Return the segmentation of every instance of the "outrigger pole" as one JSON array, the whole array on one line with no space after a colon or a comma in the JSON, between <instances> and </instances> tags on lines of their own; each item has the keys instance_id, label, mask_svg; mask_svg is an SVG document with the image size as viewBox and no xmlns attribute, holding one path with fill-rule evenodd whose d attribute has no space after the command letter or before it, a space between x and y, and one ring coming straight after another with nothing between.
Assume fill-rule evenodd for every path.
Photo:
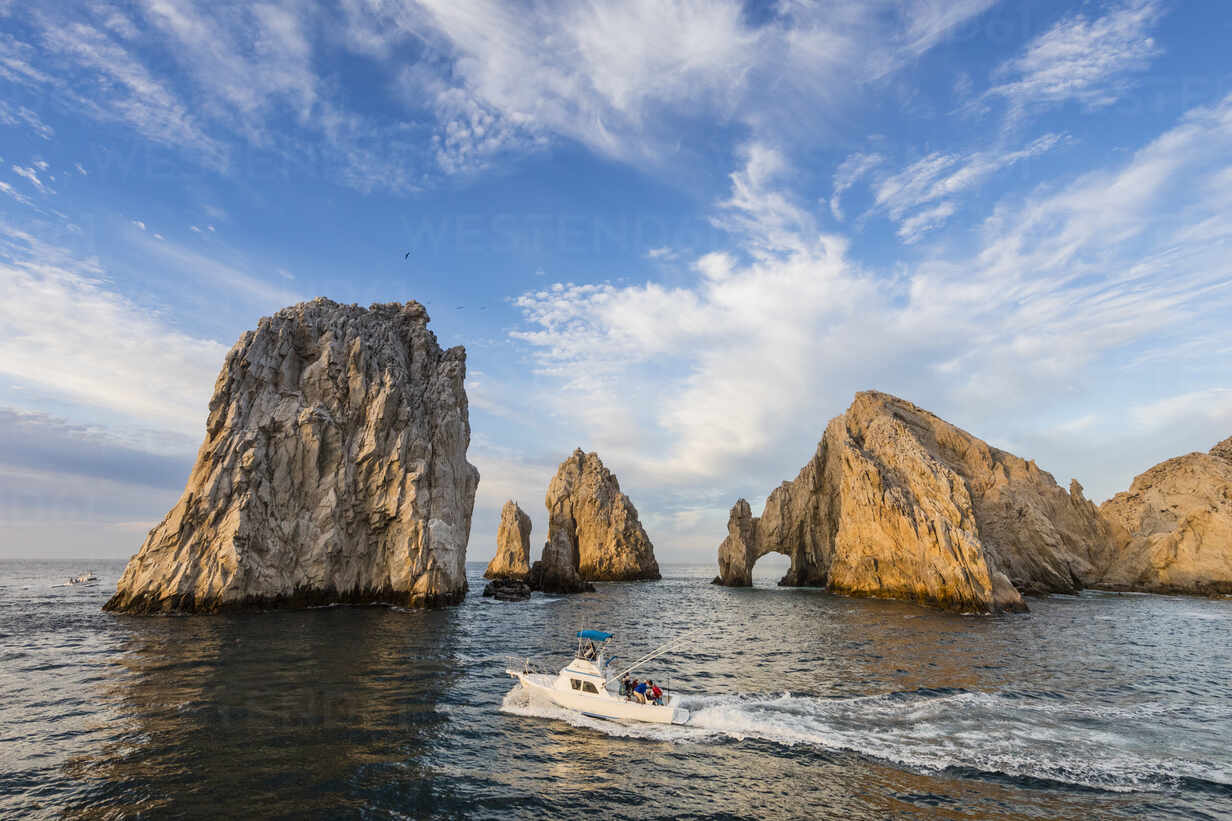
<instances>
[{"instance_id":1,"label":"outrigger pole","mask_svg":"<svg viewBox=\"0 0 1232 821\"><path fill-rule=\"evenodd\" d=\"M633 670L654 659L666 653L685 639L704 629L699 627L680 635L640 658L620 672L609 677L605 681L605 685L619 679Z\"/></svg>"}]
</instances>

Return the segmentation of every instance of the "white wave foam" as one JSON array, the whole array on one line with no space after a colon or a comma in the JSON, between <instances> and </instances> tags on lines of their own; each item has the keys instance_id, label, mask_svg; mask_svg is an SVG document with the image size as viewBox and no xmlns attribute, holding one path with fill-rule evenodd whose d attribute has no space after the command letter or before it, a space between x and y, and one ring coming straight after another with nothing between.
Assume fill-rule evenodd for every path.
<instances>
[{"instance_id":1,"label":"white wave foam","mask_svg":"<svg viewBox=\"0 0 1232 821\"><path fill-rule=\"evenodd\" d=\"M994 693L916 693L828 699L796 695L762 696L741 695L683 696L681 705L692 713L684 726L625 723L594 719L537 699L517 684L505 697L500 710L510 714L550 719L613 736L679 743L750 739L795 747L800 745L867 756L910 769L938 772L953 768L1066 783L1079 786L1122 792L1167 789L1185 777L1232 785L1232 774L1212 762L1186 759L1163 750L1145 750L1122 735L1097 712L1064 702L1035 701Z\"/></svg>"}]
</instances>

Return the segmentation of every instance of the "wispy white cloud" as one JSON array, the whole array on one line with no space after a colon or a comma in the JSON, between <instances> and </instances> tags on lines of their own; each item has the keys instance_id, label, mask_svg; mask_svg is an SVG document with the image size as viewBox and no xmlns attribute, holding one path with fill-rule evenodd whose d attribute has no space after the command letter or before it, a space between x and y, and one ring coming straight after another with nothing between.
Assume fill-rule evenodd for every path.
<instances>
[{"instance_id":1,"label":"wispy white cloud","mask_svg":"<svg viewBox=\"0 0 1232 821\"><path fill-rule=\"evenodd\" d=\"M609 157L671 169L698 151L682 126L704 119L743 125L757 142L810 141L860 89L909 63L987 7L991 0L964 0L939 6L930 0L846 0L820 9L791 3L773 7L766 19L752 19L739 0L694 0L684 3L643 0L620 4L555 0L524 6L486 0L474 3L346 0L337 7L307 6L297 0L277 0L249 6L173 0L140 0L134 8L110 8L98 3L72 15L56 7L14 8L33 34L27 43L10 34L0 44L0 76L37 90L67 109L101 121L125 123L153 142L187 151L208 167L225 169L237 154L236 141L331 174L359 189L416 189L435 174L476 173L511 155L539 150L554 138L571 139ZM337 56L339 43L365 56L365 69L378 71L377 93L393 93L395 105L358 111L323 66L323 54ZM407 65L408 46L413 46L416 61Z\"/></svg>"},{"instance_id":2,"label":"wispy white cloud","mask_svg":"<svg viewBox=\"0 0 1232 821\"><path fill-rule=\"evenodd\" d=\"M1163 12L1163 5L1155 0L1130 0L1115 6L1108 13L1093 19L1081 13L1065 18L1030 43L1022 54L1002 64L993 75L1001 82L986 91L985 97L1001 97L1009 102L1013 119L1034 106L1054 105L1071 100L1093 108L1109 105L1121 97L1129 87L1131 75L1146 68L1162 51L1150 33Z\"/></svg>"},{"instance_id":3,"label":"wispy white cloud","mask_svg":"<svg viewBox=\"0 0 1232 821\"><path fill-rule=\"evenodd\" d=\"M917 242L928 232L943 225L957 210L955 204L950 201L943 201L934 206L917 212L900 223L897 230L897 234L905 243L910 244Z\"/></svg>"},{"instance_id":4,"label":"wispy white cloud","mask_svg":"<svg viewBox=\"0 0 1232 821\"><path fill-rule=\"evenodd\" d=\"M102 270L94 262L77 260L73 255L9 225L0 226L0 372L54 396L193 437L199 436L211 385L227 348L215 341L194 338L163 323L158 316L105 287Z\"/></svg>"},{"instance_id":5,"label":"wispy white cloud","mask_svg":"<svg viewBox=\"0 0 1232 821\"><path fill-rule=\"evenodd\" d=\"M245 265L228 263L199 251L170 241L157 241L149 236L138 235L134 240L143 252L166 269L175 271L212 290L221 289L230 294L244 298L262 310L273 310L301 301L300 295L278 283L248 271Z\"/></svg>"},{"instance_id":6,"label":"wispy white cloud","mask_svg":"<svg viewBox=\"0 0 1232 821\"><path fill-rule=\"evenodd\" d=\"M49 17L41 12L32 13L31 22L39 28L42 62L50 73L23 74L24 81L50 91L68 107L102 121L124 122L153 142L193 152L201 160L216 167L226 162L222 145L202 131L193 115L165 80L156 76L135 53L105 32L79 18L65 19Z\"/></svg>"},{"instance_id":7,"label":"wispy white cloud","mask_svg":"<svg viewBox=\"0 0 1232 821\"><path fill-rule=\"evenodd\" d=\"M42 121L37 113L24 106L17 106L0 99L0 125L19 126L24 126L28 128L44 140L50 140L54 135L54 129Z\"/></svg>"},{"instance_id":8,"label":"wispy white cloud","mask_svg":"<svg viewBox=\"0 0 1232 821\"><path fill-rule=\"evenodd\" d=\"M146 224L140 220L134 219L131 223L140 229L140 230L145 231L146 229Z\"/></svg>"},{"instance_id":9,"label":"wispy white cloud","mask_svg":"<svg viewBox=\"0 0 1232 821\"><path fill-rule=\"evenodd\" d=\"M1215 387L1180 394L1149 402L1134 405L1129 409L1130 418L1134 425L1146 432L1192 423L1196 420L1205 420L1219 426L1221 431L1232 431L1232 387Z\"/></svg>"},{"instance_id":10,"label":"wispy white cloud","mask_svg":"<svg viewBox=\"0 0 1232 821\"><path fill-rule=\"evenodd\" d=\"M834 175L831 197L829 201L829 206L832 214L837 220L841 221L845 218L841 208L841 199L842 195L873 169L884 162L885 158L879 154L856 153L848 156L839 166Z\"/></svg>"},{"instance_id":11,"label":"wispy white cloud","mask_svg":"<svg viewBox=\"0 0 1232 821\"><path fill-rule=\"evenodd\" d=\"M14 164L11 170L16 174L24 178L42 194L53 194L56 192L45 184L38 175L38 171L32 167L25 167Z\"/></svg>"},{"instance_id":12,"label":"wispy white cloud","mask_svg":"<svg viewBox=\"0 0 1232 821\"><path fill-rule=\"evenodd\" d=\"M940 226L958 210L953 198L979 186L996 173L1024 160L1040 156L1062 143L1065 137L1057 134L1046 134L1019 149L1004 151L979 151L967 154L935 152L913 163L901 171L882 178L874 187L875 207L886 211L891 219L899 224L898 235L908 242L917 241L928 231ZM907 213L934 203L938 203L909 217Z\"/></svg>"},{"instance_id":13,"label":"wispy white cloud","mask_svg":"<svg viewBox=\"0 0 1232 821\"><path fill-rule=\"evenodd\" d=\"M506 146L536 149L546 134L573 139L604 155L657 167L687 157L690 147L682 144L680 125L700 118L741 123L752 129L754 141L815 138L818 128L865 83L875 82L933 47L957 26L982 12L992 0L951 3L943 9L931 2L844 2L816 8L802 4L780 4L767 19L753 23L737 0L699 0L687 3L641 1L623 4L548 2L520 8L497 2L463 4L428 0L418 3L383 3L374 22L369 6L348 2L348 39L370 54L388 54L399 39L412 37L426 46L425 57L404 76L405 84L437 106L441 165L465 169Z\"/></svg>"},{"instance_id":14,"label":"wispy white cloud","mask_svg":"<svg viewBox=\"0 0 1232 821\"><path fill-rule=\"evenodd\" d=\"M213 117L231 117L248 138L259 144L268 140L269 115L285 110L304 122L320 101L317 76L312 65L312 48L306 29L314 21L311 6L269 3L223 8L179 0L143 0L143 13L150 25L174 44L170 52L188 73L201 93L197 96Z\"/></svg>"},{"instance_id":15,"label":"wispy white cloud","mask_svg":"<svg viewBox=\"0 0 1232 821\"><path fill-rule=\"evenodd\" d=\"M4 193L19 203L29 207L36 207L35 203L28 196L21 192L16 190L12 185L4 181L0 181L0 192Z\"/></svg>"},{"instance_id":16,"label":"wispy white cloud","mask_svg":"<svg viewBox=\"0 0 1232 821\"><path fill-rule=\"evenodd\" d=\"M782 151L766 144L755 142L744 145L740 151L745 164L743 168L731 174L731 197L719 204L719 213L711 220L714 225L746 238L748 250L763 258L787 252L800 252L815 245L817 230L814 217L808 209L796 201L783 183L790 170L789 162Z\"/></svg>"}]
</instances>

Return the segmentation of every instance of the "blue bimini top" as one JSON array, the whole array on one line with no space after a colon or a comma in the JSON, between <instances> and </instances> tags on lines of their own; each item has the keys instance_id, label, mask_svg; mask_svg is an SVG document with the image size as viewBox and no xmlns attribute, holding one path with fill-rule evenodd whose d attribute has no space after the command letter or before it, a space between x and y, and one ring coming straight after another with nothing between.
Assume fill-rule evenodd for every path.
<instances>
[{"instance_id":1,"label":"blue bimini top","mask_svg":"<svg viewBox=\"0 0 1232 821\"><path fill-rule=\"evenodd\" d=\"M600 641L606 641L612 638L613 634L602 631L590 629L585 629L577 632L577 637Z\"/></svg>"}]
</instances>

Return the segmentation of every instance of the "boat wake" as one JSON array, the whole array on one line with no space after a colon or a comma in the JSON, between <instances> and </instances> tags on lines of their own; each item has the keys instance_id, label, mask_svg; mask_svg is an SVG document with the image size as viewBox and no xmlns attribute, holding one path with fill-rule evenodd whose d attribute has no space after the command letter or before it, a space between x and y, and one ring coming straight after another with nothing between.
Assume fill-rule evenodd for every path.
<instances>
[{"instance_id":1,"label":"boat wake","mask_svg":"<svg viewBox=\"0 0 1232 821\"><path fill-rule=\"evenodd\" d=\"M1232 769L1215 763L1198 749L1192 757L1178 756L1164 743L1148 745L1117 732L1117 722L1128 721L1158 725L1163 737L1173 717L1147 705L1140 709L1098 708L1066 701L1053 694L989 693L960 690L922 690L853 698L821 698L788 694L776 696L734 695L684 696L681 705L692 713L684 726L613 722L592 718L534 699L518 684L504 698L501 710L509 714L554 719L609 735L673 743L716 743L752 740L790 747L800 746L870 757L912 770L948 773L952 775L1052 782L1075 787L1121 792L1169 790L1182 787L1232 795ZM1232 708L1217 705L1191 707L1185 720L1194 721L1193 710L1230 717ZM1218 750L1219 739L1212 739L1212 754Z\"/></svg>"}]
</instances>

